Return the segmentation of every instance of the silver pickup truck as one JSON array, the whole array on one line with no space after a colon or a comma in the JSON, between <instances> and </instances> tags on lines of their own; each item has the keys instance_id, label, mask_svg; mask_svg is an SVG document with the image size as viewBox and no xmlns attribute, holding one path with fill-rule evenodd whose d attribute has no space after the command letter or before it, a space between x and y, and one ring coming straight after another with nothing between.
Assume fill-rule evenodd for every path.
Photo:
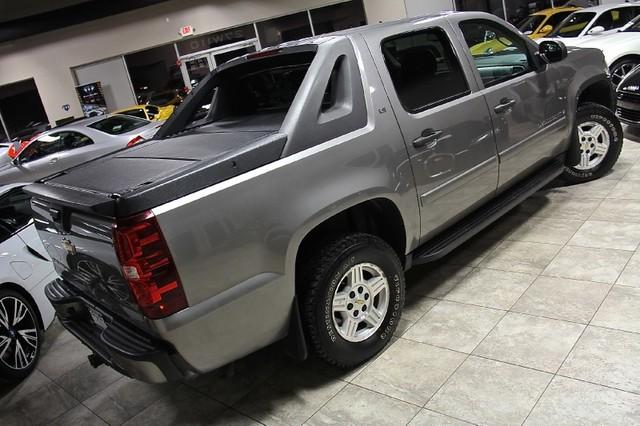
<instances>
[{"instance_id":1,"label":"silver pickup truck","mask_svg":"<svg viewBox=\"0 0 640 426\"><path fill-rule=\"evenodd\" d=\"M555 40L536 45L505 22L484 13L452 13L369 26L280 45L230 61L204 79L156 136L155 140L60 173L28 187L37 228L61 278L48 285L47 294L64 326L93 350L92 364L105 364L148 383L178 380L209 371L282 339L295 357L304 358L312 351L331 364L346 367L362 363L386 347L398 324L405 299L404 271L416 264L436 261L558 176L574 184L597 178L608 172L618 159L624 136L614 113L615 99L601 51L587 49L570 51ZM506 48L473 57L469 48L489 38L500 40Z\"/></svg>"}]
</instances>

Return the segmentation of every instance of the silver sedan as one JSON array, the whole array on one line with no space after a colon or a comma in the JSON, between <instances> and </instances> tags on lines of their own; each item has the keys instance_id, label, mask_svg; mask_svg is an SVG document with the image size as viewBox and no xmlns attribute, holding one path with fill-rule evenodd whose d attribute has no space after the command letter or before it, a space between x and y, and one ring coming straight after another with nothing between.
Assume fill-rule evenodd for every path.
<instances>
[{"instance_id":1,"label":"silver sedan","mask_svg":"<svg viewBox=\"0 0 640 426\"><path fill-rule=\"evenodd\" d=\"M43 133L25 147L16 158L8 162L0 161L0 185L18 182L33 182L39 179L83 163L106 154L131 146L153 137L162 123L149 121L135 117L117 114L107 117L102 116L86 119L52 129Z\"/></svg>"}]
</instances>

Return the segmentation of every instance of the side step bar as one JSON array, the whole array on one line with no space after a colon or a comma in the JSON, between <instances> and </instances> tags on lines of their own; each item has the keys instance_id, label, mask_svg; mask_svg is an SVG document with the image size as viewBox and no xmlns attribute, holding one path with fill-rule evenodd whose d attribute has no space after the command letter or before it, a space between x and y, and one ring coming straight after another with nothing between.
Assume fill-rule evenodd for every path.
<instances>
[{"instance_id":1,"label":"side step bar","mask_svg":"<svg viewBox=\"0 0 640 426\"><path fill-rule=\"evenodd\" d=\"M524 200L552 181L562 173L564 168L564 159L557 159L540 169L537 173L509 189L487 204L483 206L448 229L432 238L413 252L413 264L424 264L438 260L445 256L522 202Z\"/></svg>"}]
</instances>

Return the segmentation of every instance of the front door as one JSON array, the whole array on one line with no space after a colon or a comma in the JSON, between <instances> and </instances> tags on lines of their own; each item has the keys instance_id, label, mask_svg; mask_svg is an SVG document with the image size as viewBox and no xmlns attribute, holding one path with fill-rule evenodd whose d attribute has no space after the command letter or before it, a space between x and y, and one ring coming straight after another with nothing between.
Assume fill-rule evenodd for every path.
<instances>
[{"instance_id":1,"label":"front door","mask_svg":"<svg viewBox=\"0 0 640 426\"><path fill-rule=\"evenodd\" d=\"M492 117L496 133L496 141L500 158L500 187L506 187L561 152L568 135L568 121L566 115L566 92L560 79L550 78L556 72L548 67L543 69L537 68L533 60L528 40L512 31L496 21L480 19L481 20L461 20L458 26L469 49L465 52L475 69L476 77L484 88L483 93ZM488 37L502 44L502 48L479 52L473 49L479 41Z\"/></svg>"},{"instance_id":2,"label":"front door","mask_svg":"<svg viewBox=\"0 0 640 426\"><path fill-rule=\"evenodd\" d=\"M461 45L454 46L443 28L432 26L401 34L393 34L369 41L371 50L380 70L387 92L403 134L413 170L421 208L422 237L427 238L458 218L495 192L498 178L498 160L490 116L483 96L477 93L477 86L474 81L468 81L459 59Z\"/></svg>"}]
</instances>

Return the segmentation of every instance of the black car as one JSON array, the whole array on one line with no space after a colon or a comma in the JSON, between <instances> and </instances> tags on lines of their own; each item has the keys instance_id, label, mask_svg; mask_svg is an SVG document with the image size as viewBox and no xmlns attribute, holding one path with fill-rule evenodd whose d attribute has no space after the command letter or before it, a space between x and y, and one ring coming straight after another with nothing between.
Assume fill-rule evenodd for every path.
<instances>
[{"instance_id":1,"label":"black car","mask_svg":"<svg viewBox=\"0 0 640 426\"><path fill-rule=\"evenodd\" d=\"M617 105L616 114L622 122L629 125L636 126L640 126L640 65L628 73L626 77L621 81L617 89Z\"/></svg>"}]
</instances>

